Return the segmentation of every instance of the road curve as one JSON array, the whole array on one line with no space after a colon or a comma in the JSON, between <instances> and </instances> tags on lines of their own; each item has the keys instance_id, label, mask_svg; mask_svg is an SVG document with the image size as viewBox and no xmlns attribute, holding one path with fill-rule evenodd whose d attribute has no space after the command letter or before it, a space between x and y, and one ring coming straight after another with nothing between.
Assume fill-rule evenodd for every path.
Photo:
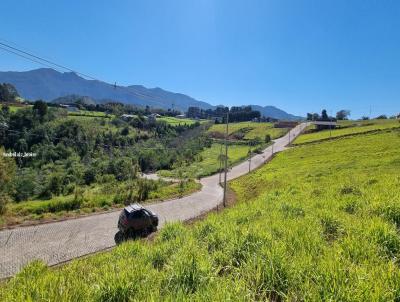
<instances>
[{"instance_id":1,"label":"road curve","mask_svg":"<svg viewBox=\"0 0 400 302\"><path fill-rule=\"evenodd\" d=\"M33 226L21 227L0 231L0 278L10 277L17 273L23 266L35 259L40 259L49 265L53 265L115 246L114 236L117 231L117 222L119 211L94 215L75 219ZM220 175L216 174L201 179L202 189L194 194L178 199L152 204L146 206L159 215L161 228L166 222L179 221L184 221L198 216L214 208L222 202L223 190L218 184ZM262 153L254 156L251 161L251 170L256 169L264 163L275 153L284 150L287 145L301 133L308 124L303 122L281 138L274 140L274 145L267 148ZM249 172L249 165L246 161L230 169L228 176L228 180L236 178Z\"/></svg>"}]
</instances>

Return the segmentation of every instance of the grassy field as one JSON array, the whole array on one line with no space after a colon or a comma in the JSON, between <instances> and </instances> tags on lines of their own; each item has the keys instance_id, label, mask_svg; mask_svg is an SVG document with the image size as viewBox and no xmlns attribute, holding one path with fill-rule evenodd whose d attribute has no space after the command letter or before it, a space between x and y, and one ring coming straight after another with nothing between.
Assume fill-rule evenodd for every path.
<instances>
[{"instance_id":1,"label":"grassy field","mask_svg":"<svg viewBox=\"0 0 400 302\"><path fill-rule=\"evenodd\" d=\"M281 128L273 128L273 123L266 123L244 122L237 123L233 123L229 124L228 130L228 134L231 135L239 132L243 134L243 139L247 140L252 139L259 138L263 140L266 134L270 135L272 139L280 137L287 133L289 129ZM212 134L217 132L217 136L225 135L225 129L226 125L222 124L215 124L207 131Z\"/></svg>"},{"instance_id":2,"label":"grassy field","mask_svg":"<svg viewBox=\"0 0 400 302\"><path fill-rule=\"evenodd\" d=\"M239 139L231 138L231 144L229 145L228 158L228 166L232 166L244 160L248 157L249 148L248 143L251 139L259 138L261 143L252 146L252 150L265 148L268 144L262 143L266 135L269 134L273 138L279 137L285 134L289 129L283 129L273 128L273 123L264 123L242 122L240 123L233 123L229 125L229 131L230 135L241 132L243 133L243 137ZM165 170L159 171L160 175L168 177L177 177L180 172L187 177L196 178L207 176L218 172L219 168L219 157L221 146L220 139L215 139L211 148L206 148L199 154L194 162L187 165L180 165L172 170ZM214 124L208 129L208 133L215 137L224 136L225 125L221 124Z\"/></svg>"},{"instance_id":3,"label":"grassy field","mask_svg":"<svg viewBox=\"0 0 400 302\"><path fill-rule=\"evenodd\" d=\"M10 112L14 113L24 108L32 107L32 105L19 105L21 106L13 105L9 105ZM0 104L0 110L3 105L1 104Z\"/></svg>"},{"instance_id":4,"label":"grassy field","mask_svg":"<svg viewBox=\"0 0 400 302\"><path fill-rule=\"evenodd\" d=\"M185 118L181 119L181 118L170 117L164 116L165 117L160 117L156 119L159 121L164 121L174 126L177 125L190 125L195 123L196 121L196 120Z\"/></svg>"},{"instance_id":5,"label":"grassy field","mask_svg":"<svg viewBox=\"0 0 400 302\"><path fill-rule=\"evenodd\" d=\"M99 212L108 210L112 208L119 208L123 206L129 190L127 182L114 182L101 185L96 185L80 188L80 194L77 199L74 194L63 196L58 196L48 200L33 200L16 203L9 203L5 215L0 216L0 227L8 225L12 225L42 221L56 220L61 218L77 216L94 212ZM187 180L180 188L179 183L170 183L162 181L156 182L153 190L150 192L148 197L143 203L166 200L179 197L193 193L201 188L200 184L192 180Z\"/></svg>"},{"instance_id":6,"label":"grassy field","mask_svg":"<svg viewBox=\"0 0 400 302\"><path fill-rule=\"evenodd\" d=\"M92 111L84 110L80 110L77 112L68 112L68 116L82 116L91 117L95 117L106 118L104 117L110 118L114 117L114 115L108 114L104 113L106 112Z\"/></svg>"},{"instance_id":7,"label":"grassy field","mask_svg":"<svg viewBox=\"0 0 400 302\"><path fill-rule=\"evenodd\" d=\"M400 121L391 119L383 120L350 121L339 121L339 128L331 130L326 130L315 132L307 133L300 136L294 141L293 145L298 145L326 139L344 136L349 135L358 134L372 131L388 129L398 127L400 127ZM306 130L314 130L316 126L311 126Z\"/></svg>"},{"instance_id":8,"label":"grassy field","mask_svg":"<svg viewBox=\"0 0 400 302\"><path fill-rule=\"evenodd\" d=\"M40 262L34 262L0 288L0 301L133 301L182 301L266 301L397 301L400 297L400 270L398 262L400 254L400 238L397 229L400 223L400 154L400 131L393 132L368 134L294 148L279 154L270 164L232 182L231 186L237 194L237 205L222 212L210 214L205 220L186 228L182 223L169 224L162 229L154 241L137 241L125 243L111 251L75 261L58 268L50 269Z\"/></svg>"},{"instance_id":9,"label":"grassy field","mask_svg":"<svg viewBox=\"0 0 400 302\"><path fill-rule=\"evenodd\" d=\"M206 148L199 154L198 159L194 162L186 166L180 166L175 169L171 170L165 170L159 171L159 174L166 177L177 177L181 170L183 174L188 177L196 178L210 175L216 173L219 169L219 160L218 160L221 148L221 144L217 143L213 143L211 148ZM229 146L228 153L228 165L231 166L245 159L248 155L249 147L245 145L239 145L233 144ZM223 153L226 147L222 146Z\"/></svg>"},{"instance_id":10,"label":"grassy field","mask_svg":"<svg viewBox=\"0 0 400 302\"><path fill-rule=\"evenodd\" d=\"M55 127L60 124L65 122L65 119L71 120L75 121L85 128L88 133L97 133L99 129L105 131L109 131L113 133L119 132L123 128L119 128L112 124L111 119L103 117L83 115L72 115L68 114L68 116L59 119L49 123L50 127ZM129 131L128 137L134 137L138 135L138 129L128 125ZM148 133L144 130L140 130L141 134ZM112 115L109 116L112 117Z\"/></svg>"},{"instance_id":11,"label":"grassy field","mask_svg":"<svg viewBox=\"0 0 400 302\"><path fill-rule=\"evenodd\" d=\"M257 138L262 142L267 134L271 135L272 138L276 138L285 134L289 129L283 129L273 128L273 123L264 123L242 122L229 124L229 131L231 143L229 146L228 157L228 166L232 166L242 161L248 157L249 148L248 143L249 140ZM196 178L207 176L218 172L219 168L219 157L221 146L220 139L215 139L211 148L205 148L194 162L187 165L181 165L172 170L167 170L159 171L160 175L168 177L176 177L182 172L184 176ZM220 124L214 124L207 131L210 135L216 138L220 136L223 137L226 125ZM265 143L259 143L251 148L252 150L265 148L268 145ZM244 136L236 139L231 136L240 132Z\"/></svg>"}]
</instances>

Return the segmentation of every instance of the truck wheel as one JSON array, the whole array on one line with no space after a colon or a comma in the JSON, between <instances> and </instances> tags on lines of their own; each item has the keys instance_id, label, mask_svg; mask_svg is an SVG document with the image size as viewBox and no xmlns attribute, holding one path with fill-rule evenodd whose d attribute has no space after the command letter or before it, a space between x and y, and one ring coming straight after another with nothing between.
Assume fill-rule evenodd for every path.
<instances>
[{"instance_id":1,"label":"truck wheel","mask_svg":"<svg viewBox=\"0 0 400 302\"><path fill-rule=\"evenodd\" d=\"M118 245L124 241L125 241L125 237L126 237L124 233L120 231L119 231L115 234L114 239L115 242L117 246Z\"/></svg>"}]
</instances>

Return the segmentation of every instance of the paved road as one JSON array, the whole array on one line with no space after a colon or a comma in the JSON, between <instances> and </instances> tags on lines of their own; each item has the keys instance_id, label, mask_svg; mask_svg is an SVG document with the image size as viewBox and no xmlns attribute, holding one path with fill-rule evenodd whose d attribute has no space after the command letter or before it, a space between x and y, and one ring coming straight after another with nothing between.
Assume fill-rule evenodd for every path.
<instances>
[{"instance_id":1,"label":"paved road","mask_svg":"<svg viewBox=\"0 0 400 302\"><path fill-rule=\"evenodd\" d=\"M35 259L41 259L49 265L53 265L114 246L114 236L117 231L116 225L119 211L95 215L81 218L27 227L18 227L14 229L0 231L0 278L8 277L14 275L26 264ZM184 221L198 216L214 208L222 202L223 190L218 184L219 180L219 174L201 179L202 189L198 192L182 198L149 205L150 209L159 215L161 228L167 221ZM261 154L255 155L251 161L251 169L255 169L264 163L274 153L284 150L288 143L296 137L306 126L305 122L292 130L282 138L276 139L273 148L269 147ZM233 179L248 173L249 165L247 161L232 168L228 174L228 180Z\"/></svg>"}]
</instances>

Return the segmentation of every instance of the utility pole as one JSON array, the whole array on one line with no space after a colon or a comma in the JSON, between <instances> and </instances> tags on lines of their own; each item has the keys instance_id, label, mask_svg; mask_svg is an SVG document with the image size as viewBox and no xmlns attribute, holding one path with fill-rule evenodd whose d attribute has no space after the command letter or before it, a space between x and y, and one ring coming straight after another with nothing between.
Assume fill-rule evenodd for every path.
<instances>
[{"instance_id":1,"label":"utility pole","mask_svg":"<svg viewBox=\"0 0 400 302\"><path fill-rule=\"evenodd\" d=\"M226 117L226 126L225 145L225 160L224 179L224 185L223 202L223 206L226 207L226 201L227 195L226 197L227 185L227 169L228 151L228 142L227 144L228 137L228 133L229 115L229 108Z\"/></svg>"},{"instance_id":2,"label":"utility pole","mask_svg":"<svg viewBox=\"0 0 400 302\"><path fill-rule=\"evenodd\" d=\"M249 173L251 170L251 158L252 154L251 147L249 149Z\"/></svg>"},{"instance_id":3,"label":"utility pole","mask_svg":"<svg viewBox=\"0 0 400 302\"><path fill-rule=\"evenodd\" d=\"M221 142L220 146L219 161L219 184L221 184L222 170L222 159L223 161L222 152L222 146L223 146Z\"/></svg>"}]
</instances>

